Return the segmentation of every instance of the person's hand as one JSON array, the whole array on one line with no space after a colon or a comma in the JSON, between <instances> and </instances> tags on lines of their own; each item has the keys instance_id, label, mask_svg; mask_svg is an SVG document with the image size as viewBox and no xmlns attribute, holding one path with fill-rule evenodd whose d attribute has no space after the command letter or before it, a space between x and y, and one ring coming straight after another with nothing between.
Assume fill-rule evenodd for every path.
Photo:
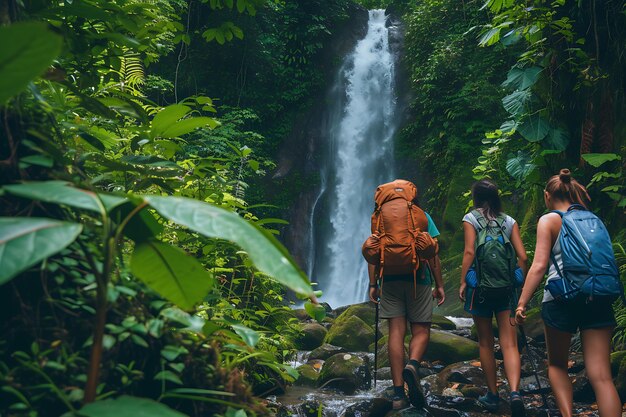
<instances>
[{"instance_id":1,"label":"person's hand","mask_svg":"<svg viewBox=\"0 0 626 417\"><path fill-rule=\"evenodd\" d=\"M459 293L459 299L463 302L465 302L466 297L465 292L466 294L467 283L463 280L464 281L460 284Z\"/></svg>"},{"instance_id":2,"label":"person's hand","mask_svg":"<svg viewBox=\"0 0 626 417\"><path fill-rule=\"evenodd\" d=\"M515 319L516 323L521 325L524 324L526 317L526 310L525 306L518 306L515 311Z\"/></svg>"},{"instance_id":3,"label":"person's hand","mask_svg":"<svg viewBox=\"0 0 626 417\"><path fill-rule=\"evenodd\" d=\"M379 303L379 292L380 292L378 287L370 287L369 290L369 300L377 304Z\"/></svg>"},{"instance_id":4,"label":"person's hand","mask_svg":"<svg viewBox=\"0 0 626 417\"><path fill-rule=\"evenodd\" d=\"M445 301L445 292L443 287L436 287L433 291L433 298L434 298L438 299L437 306L441 306Z\"/></svg>"}]
</instances>

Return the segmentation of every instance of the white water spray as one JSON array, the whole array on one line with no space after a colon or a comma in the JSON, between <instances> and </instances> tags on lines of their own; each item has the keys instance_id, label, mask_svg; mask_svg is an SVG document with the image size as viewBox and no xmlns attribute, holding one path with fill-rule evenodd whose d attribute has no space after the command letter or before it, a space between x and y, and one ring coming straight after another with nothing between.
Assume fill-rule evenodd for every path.
<instances>
[{"instance_id":1,"label":"white water spray","mask_svg":"<svg viewBox=\"0 0 626 417\"><path fill-rule=\"evenodd\" d=\"M377 185L394 179L392 138L397 126L396 96L394 89L394 58L389 48L388 32L384 10L370 10L369 15L368 30L365 38L358 42L353 52L345 59L329 98L331 105L327 136L329 149L325 166L322 173L322 210L315 209L314 218L315 259L311 271L313 280L318 282L324 293L323 299L333 307L364 301L367 296L367 266L361 255L361 245L370 232L370 218L373 208L373 194Z\"/></svg>"}]
</instances>

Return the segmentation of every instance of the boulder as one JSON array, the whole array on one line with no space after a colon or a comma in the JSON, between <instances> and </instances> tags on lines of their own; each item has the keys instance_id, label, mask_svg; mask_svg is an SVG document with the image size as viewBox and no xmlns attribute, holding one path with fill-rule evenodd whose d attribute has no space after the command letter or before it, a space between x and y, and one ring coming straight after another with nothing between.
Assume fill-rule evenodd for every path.
<instances>
[{"instance_id":1,"label":"boulder","mask_svg":"<svg viewBox=\"0 0 626 417\"><path fill-rule=\"evenodd\" d=\"M616 377L618 374L622 360L626 357L626 350L621 350L623 351L616 351L612 353L611 353L610 357L611 369L613 377Z\"/></svg>"},{"instance_id":2,"label":"boulder","mask_svg":"<svg viewBox=\"0 0 626 417\"><path fill-rule=\"evenodd\" d=\"M616 375L614 379L615 384L619 395L623 402L626 400L626 357L623 357L621 361ZM612 358L611 358L613 363L613 356Z\"/></svg>"},{"instance_id":3,"label":"boulder","mask_svg":"<svg viewBox=\"0 0 626 417\"><path fill-rule=\"evenodd\" d=\"M311 318L305 309L295 309L293 310L292 311L293 315L300 321L302 321L302 322L310 320Z\"/></svg>"},{"instance_id":4,"label":"boulder","mask_svg":"<svg viewBox=\"0 0 626 417\"><path fill-rule=\"evenodd\" d=\"M440 361L449 364L473 359L479 357L478 343L474 341L443 331L432 329L430 340L424 358L431 361Z\"/></svg>"},{"instance_id":5,"label":"boulder","mask_svg":"<svg viewBox=\"0 0 626 417\"><path fill-rule=\"evenodd\" d=\"M365 356L346 353L339 353L329 358L325 363L321 371L318 381L318 387L326 387L336 389L346 394L353 394L356 390L369 388L371 384L371 378L369 362L368 358Z\"/></svg>"},{"instance_id":6,"label":"boulder","mask_svg":"<svg viewBox=\"0 0 626 417\"><path fill-rule=\"evenodd\" d=\"M544 329L544 325L543 321L541 317L541 307L536 307L527 311L527 317L525 322L523 326L525 331L526 336L531 338L536 341L545 341Z\"/></svg>"},{"instance_id":7,"label":"boulder","mask_svg":"<svg viewBox=\"0 0 626 417\"><path fill-rule=\"evenodd\" d=\"M314 349L309 355L309 360L316 360L314 359L322 360L326 360L335 354L347 352L343 347L336 346L326 343L325 343L320 346Z\"/></svg>"},{"instance_id":8,"label":"boulder","mask_svg":"<svg viewBox=\"0 0 626 417\"><path fill-rule=\"evenodd\" d=\"M432 319L432 327L437 329L444 330L456 330L456 324L442 315L433 314Z\"/></svg>"},{"instance_id":9,"label":"boulder","mask_svg":"<svg viewBox=\"0 0 626 417\"><path fill-rule=\"evenodd\" d=\"M312 362L304 364L296 368L299 374L299 378L295 381L294 385L300 386L304 386L315 387L320 374L319 371L321 368L321 361L317 362Z\"/></svg>"},{"instance_id":10,"label":"boulder","mask_svg":"<svg viewBox=\"0 0 626 417\"><path fill-rule=\"evenodd\" d=\"M477 386L486 386L486 380L479 361L464 361L449 365L438 374L439 381L441 386L444 386L450 383L454 383L469 384Z\"/></svg>"},{"instance_id":11,"label":"boulder","mask_svg":"<svg viewBox=\"0 0 626 417\"><path fill-rule=\"evenodd\" d=\"M392 410L392 401L382 398L371 398L373 399L364 400L351 405L344 411L343 417L384 417L388 412Z\"/></svg>"},{"instance_id":12,"label":"boulder","mask_svg":"<svg viewBox=\"0 0 626 417\"><path fill-rule=\"evenodd\" d=\"M375 305L370 302L365 302L358 304L350 305L337 316L338 321L347 319L351 316L357 316L366 323L371 326L374 326L375 320Z\"/></svg>"},{"instance_id":13,"label":"boulder","mask_svg":"<svg viewBox=\"0 0 626 417\"><path fill-rule=\"evenodd\" d=\"M393 410L386 415L386 417L430 417L434 416L424 409L419 409L412 407L399 410ZM460 413L455 415L460 416Z\"/></svg>"},{"instance_id":14,"label":"boulder","mask_svg":"<svg viewBox=\"0 0 626 417\"><path fill-rule=\"evenodd\" d=\"M325 327L317 323L307 323L300 325L300 333L294 341L296 348L302 350L312 350L322 345L325 338L328 332Z\"/></svg>"},{"instance_id":15,"label":"boulder","mask_svg":"<svg viewBox=\"0 0 626 417\"><path fill-rule=\"evenodd\" d=\"M380 380L390 380L392 379L391 368L388 366L380 368L379 368L377 372L377 379Z\"/></svg>"},{"instance_id":16,"label":"boulder","mask_svg":"<svg viewBox=\"0 0 626 417\"><path fill-rule=\"evenodd\" d=\"M595 395L593 389L589 380L586 375L586 371L583 369L570 378L572 383L573 393L573 397L574 401L578 401L588 403L592 403L595 399Z\"/></svg>"},{"instance_id":17,"label":"boulder","mask_svg":"<svg viewBox=\"0 0 626 417\"><path fill-rule=\"evenodd\" d=\"M326 336L324 342L347 349L348 351L359 352L367 351L374 338L374 329L356 315L351 315L346 318L338 317Z\"/></svg>"},{"instance_id":18,"label":"boulder","mask_svg":"<svg viewBox=\"0 0 626 417\"><path fill-rule=\"evenodd\" d=\"M298 406L298 410L296 410L296 415L306 417L318 417L321 410L325 407L321 401L312 399L313 400L307 400Z\"/></svg>"}]
</instances>

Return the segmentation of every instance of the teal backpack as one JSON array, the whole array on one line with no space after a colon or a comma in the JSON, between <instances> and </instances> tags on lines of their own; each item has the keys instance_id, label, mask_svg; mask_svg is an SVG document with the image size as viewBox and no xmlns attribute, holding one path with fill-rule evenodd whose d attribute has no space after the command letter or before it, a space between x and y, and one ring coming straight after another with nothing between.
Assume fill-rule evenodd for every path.
<instances>
[{"instance_id":1,"label":"teal backpack","mask_svg":"<svg viewBox=\"0 0 626 417\"><path fill-rule=\"evenodd\" d=\"M475 246L475 256L474 265L478 280L477 293L481 302L490 300L500 300L504 297L510 297L516 287L515 272L517 259L515 251L503 228L506 218L501 212L492 222L488 222L478 210L473 210L472 213L480 226L477 235ZM495 226L489 225L495 223Z\"/></svg>"}]
</instances>

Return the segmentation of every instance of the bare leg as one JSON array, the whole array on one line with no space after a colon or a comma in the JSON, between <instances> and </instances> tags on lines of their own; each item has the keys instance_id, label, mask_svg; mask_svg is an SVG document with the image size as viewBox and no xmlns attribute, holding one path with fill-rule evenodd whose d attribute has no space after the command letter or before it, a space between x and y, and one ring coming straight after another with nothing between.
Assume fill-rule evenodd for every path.
<instances>
[{"instance_id":1,"label":"bare leg","mask_svg":"<svg viewBox=\"0 0 626 417\"><path fill-rule=\"evenodd\" d=\"M569 348L571 340L571 333L561 331L546 325L545 330L549 366L548 371L550 383L559 409L563 417L571 417L573 405L573 390L571 382L568 376L568 360Z\"/></svg>"},{"instance_id":2,"label":"bare leg","mask_svg":"<svg viewBox=\"0 0 626 417\"><path fill-rule=\"evenodd\" d=\"M595 393L599 411L600 417L620 417L622 408L621 403L612 379L610 364L610 343L612 332L612 327L596 329L581 330L583 350L586 371Z\"/></svg>"},{"instance_id":3,"label":"bare leg","mask_svg":"<svg viewBox=\"0 0 626 417\"><path fill-rule=\"evenodd\" d=\"M481 317L473 315L474 324L476 324L479 342L479 349L481 364L481 366L485 374L489 391L493 393L497 393L497 386L496 367L494 353L494 339L491 318Z\"/></svg>"},{"instance_id":4,"label":"bare leg","mask_svg":"<svg viewBox=\"0 0 626 417\"><path fill-rule=\"evenodd\" d=\"M499 340L504 358L504 365L507 378L511 391L518 391L519 388L521 369L520 357L517 342L517 337L516 326L510 324L513 322L510 319L510 309L496 314L496 318L498 323L499 335Z\"/></svg>"},{"instance_id":5,"label":"bare leg","mask_svg":"<svg viewBox=\"0 0 626 417\"><path fill-rule=\"evenodd\" d=\"M391 368L393 382L394 386L401 386L405 384L402 377L402 373L404 366L404 357L405 353L404 346L404 339L406 331L406 316L402 316L389 319L389 340L388 344L389 360Z\"/></svg>"},{"instance_id":6,"label":"bare leg","mask_svg":"<svg viewBox=\"0 0 626 417\"><path fill-rule=\"evenodd\" d=\"M412 335L410 343L409 354L409 359L413 359L419 361L421 360L427 348L430 336L430 331L431 323L411 323L411 331Z\"/></svg>"}]
</instances>

